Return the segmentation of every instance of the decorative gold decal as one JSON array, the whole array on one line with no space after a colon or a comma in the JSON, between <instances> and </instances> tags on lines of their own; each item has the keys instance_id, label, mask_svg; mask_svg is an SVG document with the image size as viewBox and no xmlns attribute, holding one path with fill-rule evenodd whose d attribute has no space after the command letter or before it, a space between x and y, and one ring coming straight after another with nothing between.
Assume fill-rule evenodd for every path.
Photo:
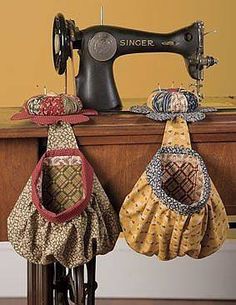
<instances>
[{"instance_id":1,"label":"decorative gold decal","mask_svg":"<svg viewBox=\"0 0 236 305\"><path fill-rule=\"evenodd\" d=\"M174 41L170 41L172 40L168 41L164 41L160 43L164 46L173 46L177 43Z\"/></svg>"}]
</instances>

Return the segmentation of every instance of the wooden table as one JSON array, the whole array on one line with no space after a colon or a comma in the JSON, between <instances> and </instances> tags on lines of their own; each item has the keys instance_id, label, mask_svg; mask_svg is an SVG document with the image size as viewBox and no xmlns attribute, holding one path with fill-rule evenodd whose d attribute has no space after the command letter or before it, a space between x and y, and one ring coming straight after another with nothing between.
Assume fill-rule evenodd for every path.
<instances>
[{"instance_id":1,"label":"wooden table","mask_svg":"<svg viewBox=\"0 0 236 305\"><path fill-rule=\"evenodd\" d=\"M90 121L74 127L81 149L94 168L103 186L116 210L118 211L125 197L144 170L148 162L160 146L165 123L159 123L148 119L141 115L127 113L113 114L101 114L97 117L91 117ZM10 116L20 108L0 108L0 166L1 170L0 181L0 241L7 241L6 222L7 216L15 204L16 200L35 166L39 157L45 149L47 133L47 128L33 124L28 121L10 121ZM189 124L193 148L201 154L207 165L209 173L217 188L224 202L228 215L236 215L236 113L231 112L208 114L204 121ZM50 267L45 267L28 264L28 305L51 304L51 292L48 288L51 274Z\"/></svg>"}]
</instances>

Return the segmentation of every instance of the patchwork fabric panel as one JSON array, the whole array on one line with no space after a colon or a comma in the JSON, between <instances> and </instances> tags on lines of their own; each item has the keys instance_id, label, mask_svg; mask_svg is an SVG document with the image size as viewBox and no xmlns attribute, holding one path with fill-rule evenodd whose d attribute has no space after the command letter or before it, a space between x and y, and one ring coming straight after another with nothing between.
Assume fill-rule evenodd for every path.
<instances>
[{"instance_id":1,"label":"patchwork fabric panel","mask_svg":"<svg viewBox=\"0 0 236 305\"><path fill-rule=\"evenodd\" d=\"M32 97L25 103L24 107L29 114L34 115L52 116L53 115L64 115L78 113L82 110L82 103L78 97L72 95L64 94L60 94L58 95L54 93L44 95L40 95Z\"/></svg>"},{"instance_id":2,"label":"patchwork fabric panel","mask_svg":"<svg viewBox=\"0 0 236 305\"><path fill-rule=\"evenodd\" d=\"M184 204L189 205L200 200L201 195L203 187L203 182L204 180L201 168L195 159L191 158L191 160L189 156L182 157L184 156L173 156L173 161L169 160L171 159L165 155L165 159L162 163L162 187L166 194Z\"/></svg>"},{"instance_id":3,"label":"patchwork fabric panel","mask_svg":"<svg viewBox=\"0 0 236 305\"><path fill-rule=\"evenodd\" d=\"M83 198L83 194L82 171L82 167L80 158L75 156L71 157L65 156L60 157L46 158L43 166L42 187L42 200L43 204L46 209L55 213L61 212L71 207Z\"/></svg>"},{"instance_id":4,"label":"patchwork fabric panel","mask_svg":"<svg viewBox=\"0 0 236 305\"><path fill-rule=\"evenodd\" d=\"M160 121L175 120L180 118L184 118L188 122L194 122L202 120L205 118L205 113L215 111L217 110L215 108L203 107L205 108L199 107L199 100L197 96L193 93L189 91L178 88L174 89L157 89L152 92L144 105L138 105L130 107L130 111L136 113L145 114L149 118L153 120Z\"/></svg>"},{"instance_id":5,"label":"patchwork fabric panel","mask_svg":"<svg viewBox=\"0 0 236 305\"><path fill-rule=\"evenodd\" d=\"M198 99L196 95L189 91L178 89L164 89L162 90L155 90L151 95L148 100L148 102L153 110L154 110L158 112L191 112L195 110L198 106Z\"/></svg>"}]
</instances>

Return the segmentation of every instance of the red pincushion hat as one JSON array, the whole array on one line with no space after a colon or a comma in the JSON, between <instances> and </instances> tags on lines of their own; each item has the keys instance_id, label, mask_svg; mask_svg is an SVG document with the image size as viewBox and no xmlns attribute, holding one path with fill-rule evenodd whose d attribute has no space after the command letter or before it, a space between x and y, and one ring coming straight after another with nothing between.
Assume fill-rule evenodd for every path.
<instances>
[{"instance_id":1,"label":"red pincushion hat","mask_svg":"<svg viewBox=\"0 0 236 305\"><path fill-rule=\"evenodd\" d=\"M41 95L34 96L28 99L24 104L22 110L18 113L14 114L11 118L13 120L17 120L30 119L34 122L40 124L53 124L62 121L73 124L84 122L89 120L88 115L97 115L97 111L90 109L83 109L83 105L79 97L73 95L65 94L57 94L53 92L49 92L49 93Z\"/></svg>"}]
</instances>

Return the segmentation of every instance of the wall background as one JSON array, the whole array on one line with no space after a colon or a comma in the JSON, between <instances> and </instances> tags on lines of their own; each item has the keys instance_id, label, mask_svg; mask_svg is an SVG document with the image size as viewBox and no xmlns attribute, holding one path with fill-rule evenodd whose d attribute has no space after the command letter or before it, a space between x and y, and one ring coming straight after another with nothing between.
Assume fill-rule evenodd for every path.
<instances>
[{"instance_id":1,"label":"wall background","mask_svg":"<svg viewBox=\"0 0 236 305\"><path fill-rule=\"evenodd\" d=\"M48 89L60 92L64 87L64 78L56 74L52 63L51 40L51 29L54 16L58 12L64 13L67 19L74 19L81 29L99 23L100 4L103 4L105 12L105 23L156 32L168 32L186 26L199 19L205 20L206 30L216 29L218 33L206 36L206 54L213 55L219 58L220 64L207 71L206 75L204 93L208 96L219 96L236 95L235 80L236 63L235 58L236 51L235 36L236 20L235 16L236 0L144 0L118 0L30 0L10 1L1 1L0 22L1 41L0 58L1 74L0 106L20 106L27 97L43 91L43 86L46 85ZM174 54L156 54L140 54L124 56L118 59L114 66L116 79L121 98L146 97L159 81L162 87L171 86L173 80L177 86L182 83L187 87L191 82L181 57Z\"/></svg>"}]
</instances>

